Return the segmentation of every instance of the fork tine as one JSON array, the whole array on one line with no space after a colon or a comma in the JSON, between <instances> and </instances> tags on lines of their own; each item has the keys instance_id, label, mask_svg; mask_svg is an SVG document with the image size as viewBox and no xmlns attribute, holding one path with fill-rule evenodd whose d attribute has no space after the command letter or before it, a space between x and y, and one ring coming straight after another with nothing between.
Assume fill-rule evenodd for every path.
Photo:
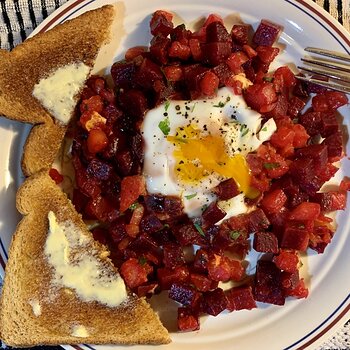
<instances>
[{"instance_id":1,"label":"fork tine","mask_svg":"<svg viewBox=\"0 0 350 350\"><path fill-rule=\"evenodd\" d=\"M306 49L305 47L305 51L312 53L337 59L342 60L348 62L350 62L350 56L347 54L345 54L329 50L311 47L307 47Z\"/></svg>"},{"instance_id":2,"label":"fork tine","mask_svg":"<svg viewBox=\"0 0 350 350\"><path fill-rule=\"evenodd\" d=\"M350 73L350 68L348 68L342 65L337 64L333 62L327 61L317 61L319 60L301 58L302 61L306 63L320 66L333 69L342 71L348 73Z\"/></svg>"},{"instance_id":3,"label":"fork tine","mask_svg":"<svg viewBox=\"0 0 350 350\"><path fill-rule=\"evenodd\" d=\"M350 86L348 87L344 86L334 83L324 81L315 79L313 78L309 78L298 76L295 77L298 79L307 82L312 83L334 90L347 93L350 93Z\"/></svg>"},{"instance_id":4,"label":"fork tine","mask_svg":"<svg viewBox=\"0 0 350 350\"><path fill-rule=\"evenodd\" d=\"M298 66L296 67L299 69L305 71L312 74L315 74L331 78L332 79L338 80L343 82L350 83L350 77L347 75L339 73L335 71L331 71L321 70L320 69Z\"/></svg>"}]
</instances>

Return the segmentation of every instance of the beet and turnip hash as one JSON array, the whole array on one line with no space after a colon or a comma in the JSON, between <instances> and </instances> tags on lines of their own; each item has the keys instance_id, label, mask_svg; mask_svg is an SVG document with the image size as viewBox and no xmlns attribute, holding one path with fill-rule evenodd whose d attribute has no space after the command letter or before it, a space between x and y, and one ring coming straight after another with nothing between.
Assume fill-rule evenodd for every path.
<instances>
[{"instance_id":1,"label":"beet and turnip hash","mask_svg":"<svg viewBox=\"0 0 350 350\"><path fill-rule=\"evenodd\" d=\"M109 247L111 260L119 270L127 286L139 296L149 297L168 290L169 298L179 303L177 320L179 331L192 331L200 328L199 316L205 314L216 316L224 310L232 311L257 308L256 302L284 305L287 297L306 298L309 292L299 271L301 266L300 255L308 249L323 253L335 233L335 224L327 213L345 208L346 196L350 183L345 178L335 190L320 192L321 187L338 173L339 161L344 155L342 130L337 119L337 109L349 102L346 95L299 81L287 65L270 72L269 67L281 50L273 46L281 32L282 27L263 19L254 33L249 25L238 23L227 29L218 15L209 15L199 30L191 31L183 24L174 27L172 14L165 11L155 11L150 22L151 40L148 47L139 46L128 49L123 60L114 63L111 70L114 86L109 86L103 77L91 76L83 91L78 109L79 119L73 129L72 161L75 171L74 205L83 218L98 222L92 230L94 238ZM186 113L196 115L196 102L208 103L225 87L243 103L233 106L230 98L211 106L224 113L230 108L250 110L261 115L261 133L266 125L275 125L275 130L269 138L252 151L234 150L220 161L205 146L204 140L218 149L228 140L221 141L205 129L197 130L193 119L173 132L171 128L177 112L186 119ZM169 167L172 178L180 187L192 181L197 185L203 177L218 173L216 185L208 190L210 201L201 207L201 214L192 218L184 212L184 200L177 195L150 192L150 176L145 171L148 136L142 132L150 111L160 109L162 120L155 126L163 142L174 148L175 169ZM226 218L223 203L232 203L239 195L242 199L243 212ZM245 168L248 175L241 181L224 168L233 158L240 161L241 173ZM245 258L251 249L263 254L253 271L247 271ZM233 113L224 128L235 122L237 133L242 140L247 134L246 128ZM186 194L186 201L195 200L198 191ZM190 159L190 145L197 145L196 154ZM183 107L177 107L176 101L183 101Z\"/></svg>"}]
</instances>

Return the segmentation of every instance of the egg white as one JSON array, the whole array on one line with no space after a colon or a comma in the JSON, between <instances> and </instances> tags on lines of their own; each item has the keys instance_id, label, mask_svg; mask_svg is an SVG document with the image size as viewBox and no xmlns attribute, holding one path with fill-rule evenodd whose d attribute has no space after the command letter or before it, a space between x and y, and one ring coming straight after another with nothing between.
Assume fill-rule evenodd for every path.
<instances>
[{"instance_id":1,"label":"egg white","mask_svg":"<svg viewBox=\"0 0 350 350\"><path fill-rule=\"evenodd\" d=\"M233 94L229 88L220 88L215 98L191 101L169 101L148 112L144 119L141 129L145 144L145 152L143 172L146 178L147 191L151 194L172 195L178 196L182 199L185 213L191 218L200 216L204 208L212 202L216 200L216 196L210 191L225 179L220 174L209 174L196 184L179 182L175 172L176 160L174 156L175 144L167 140L167 136L174 136L177 129L191 124L201 131L201 136L214 135L221 135L226 145L227 153L231 156L238 153L244 155L257 149L262 143L270 138L276 129L276 125L272 118L261 126L262 120L261 115L248 107L242 96ZM244 204L244 195L241 194L232 199L220 204L227 213L226 218L246 212L250 209ZM166 136L159 126L161 122L167 126Z\"/></svg>"}]
</instances>

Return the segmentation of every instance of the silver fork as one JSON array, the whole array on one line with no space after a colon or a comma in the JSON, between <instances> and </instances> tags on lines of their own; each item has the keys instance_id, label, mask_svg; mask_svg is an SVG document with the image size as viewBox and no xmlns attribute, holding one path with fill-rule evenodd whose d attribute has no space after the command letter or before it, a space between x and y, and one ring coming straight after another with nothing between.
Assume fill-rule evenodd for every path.
<instances>
[{"instance_id":1,"label":"silver fork","mask_svg":"<svg viewBox=\"0 0 350 350\"><path fill-rule=\"evenodd\" d=\"M300 80L316 84L333 90L344 92L350 94L350 55L324 49L310 47L306 47L305 51L315 54L327 57L327 59L322 59L314 57L300 59L308 66L298 66L298 68L309 75L308 77L296 76ZM339 62L346 62L345 64Z\"/></svg>"}]
</instances>

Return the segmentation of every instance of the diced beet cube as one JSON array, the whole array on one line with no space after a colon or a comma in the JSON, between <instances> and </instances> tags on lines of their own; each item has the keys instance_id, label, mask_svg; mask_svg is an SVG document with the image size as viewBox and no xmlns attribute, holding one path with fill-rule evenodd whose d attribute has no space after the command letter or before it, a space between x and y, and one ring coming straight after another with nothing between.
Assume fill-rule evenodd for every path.
<instances>
[{"instance_id":1,"label":"diced beet cube","mask_svg":"<svg viewBox=\"0 0 350 350\"><path fill-rule=\"evenodd\" d=\"M298 271L299 258L298 257L297 253L294 251L281 250L279 254L275 256L274 255L273 261L279 269L287 272L292 273Z\"/></svg>"},{"instance_id":2,"label":"diced beet cube","mask_svg":"<svg viewBox=\"0 0 350 350\"><path fill-rule=\"evenodd\" d=\"M106 245L107 244L107 240L108 232L107 230L99 227L96 228L92 230L92 234L94 239L102 244Z\"/></svg>"},{"instance_id":3,"label":"diced beet cube","mask_svg":"<svg viewBox=\"0 0 350 350\"><path fill-rule=\"evenodd\" d=\"M301 221L313 221L317 219L320 214L320 209L321 211L320 205L317 203L307 202L303 202L291 211L289 218L290 220Z\"/></svg>"},{"instance_id":4,"label":"diced beet cube","mask_svg":"<svg viewBox=\"0 0 350 350\"><path fill-rule=\"evenodd\" d=\"M198 315L194 310L190 308L189 308L182 307L178 308L178 315L177 322L179 331L185 332L188 331L192 331L199 330L200 326L199 322Z\"/></svg>"},{"instance_id":5,"label":"diced beet cube","mask_svg":"<svg viewBox=\"0 0 350 350\"><path fill-rule=\"evenodd\" d=\"M148 105L147 100L144 94L140 90L132 89L119 94L119 98L120 104L123 110L128 112L127 113L134 117L138 118L143 116L148 108Z\"/></svg>"},{"instance_id":6,"label":"diced beet cube","mask_svg":"<svg viewBox=\"0 0 350 350\"><path fill-rule=\"evenodd\" d=\"M216 202L212 202L206 209L203 213L202 215L203 223L207 226L211 226L215 224L226 216L226 212L225 212L218 206Z\"/></svg>"},{"instance_id":7,"label":"diced beet cube","mask_svg":"<svg viewBox=\"0 0 350 350\"><path fill-rule=\"evenodd\" d=\"M190 47L186 44L183 44L178 41L173 41L168 51L169 57L176 58L177 58L184 61L188 60L188 59L191 55L191 51Z\"/></svg>"},{"instance_id":8,"label":"diced beet cube","mask_svg":"<svg viewBox=\"0 0 350 350\"><path fill-rule=\"evenodd\" d=\"M152 260L155 264L159 265L162 259L161 253L156 243L152 238L152 237L146 234L142 233L137 236L137 238L132 241L131 242L128 246L127 250L131 251L136 255L134 256L138 257L142 255L147 255L151 256L152 254Z\"/></svg>"},{"instance_id":9,"label":"diced beet cube","mask_svg":"<svg viewBox=\"0 0 350 350\"><path fill-rule=\"evenodd\" d=\"M321 206L321 210L324 211L344 210L346 205L346 192L344 191L330 191L328 192L320 193L316 193L312 198L312 200L319 204Z\"/></svg>"},{"instance_id":10,"label":"diced beet cube","mask_svg":"<svg viewBox=\"0 0 350 350\"><path fill-rule=\"evenodd\" d=\"M158 213L162 213L164 210L164 198L163 196L151 195L145 195L144 198L145 204L148 211Z\"/></svg>"},{"instance_id":11,"label":"diced beet cube","mask_svg":"<svg viewBox=\"0 0 350 350\"><path fill-rule=\"evenodd\" d=\"M161 221L154 215L150 214L151 215L144 216L141 221L140 226L140 227L142 231L148 233L152 233L161 230L163 227L163 225Z\"/></svg>"},{"instance_id":12,"label":"diced beet cube","mask_svg":"<svg viewBox=\"0 0 350 350\"><path fill-rule=\"evenodd\" d=\"M198 64L194 64L196 65L192 65L184 67L184 75L185 81L189 91L200 91L200 83L204 75L209 69L205 67Z\"/></svg>"},{"instance_id":13,"label":"diced beet cube","mask_svg":"<svg viewBox=\"0 0 350 350\"><path fill-rule=\"evenodd\" d=\"M299 123L304 126L304 127L309 135L312 136L319 134L322 129L322 125L321 114L322 113L309 110L299 117Z\"/></svg>"},{"instance_id":14,"label":"diced beet cube","mask_svg":"<svg viewBox=\"0 0 350 350\"><path fill-rule=\"evenodd\" d=\"M299 228L295 227L287 226L284 231L282 238L281 244L281 248L298 250L301 251L306 251L309 241L309 232L304 228Z\"/></svg>"},{"instance_id":15,"label":"diced beet cube","mask_svg":"<svg viewBox=\"0 0 350 350\"><path fill-rule=\"evenodd\" d=\"M231 178L222 182L213 189L213 192L217 195L219 200L227 200L232 198L238 195L240 192L238 188L237 184L234 179Z\"/></svg>"},{"instance_id":16,"label":"diced beet cube","mask_svg":"<svg viewBox=\"0 0 350 350\"><path fill-rule=\"evenodd\" d=\"M194 244L201 246L206 245L206 241L205 240L200 234L191 221L190 223L180 224L181 225L175 227L173 231L174 235L180 244L182 246L186 246Z\"/></svg>"},{"instance_id":17,"label":"diced beet cube","mask_svg":"<svg viewBox=\"0 0 350 350\"><path fill-rule=\"evenodd\" d=\"M158 35L163 35L164 37L168 36L171 32L173 28L172 17L174 16L166 11L158 10L152 16L150 23L150 28L151 34L155 36Z\"/></svg>"},{"instance_id":18,"label":"diced beet cube","mask_svg":"<svg viewBox=\"0 0 350 350\"><path fill-rule=\"evenodd\" d=\"M219 79L219 87L225 86L225 85L228 80L232 75L232 72L229 67L226 63L221 63L213 68L212 70L216 75Z\"/></svg>"},{"instance_id":19,"label":"diced beet cube","mask_svg":"<svg viewBox=\"0 0 350 350\"><path fill-rule=\"evenodd\" d=\"M159 35L160 36L156 36L151 40L150 47L150 52L152 56L152 58L158 62L163 65L167 63L168 59L168 49L170 46L170 39Z\"/></svg>"},{"instance_id":20,"label":"diced beet cube","mask_svg":"<svg viewBox=\"0 0 350 350\"><path fill-rule=\"evenodd\" d=\"M249 214L249 230L250 232L254 232L261 231L268 228L270 224L270 223L263 210L261 209L257 209L255 210Z\"/></svg>"},{"instance_id":21,"label":"diced beet cube","mask_svg":"<svg viewBox=\"0 0 350 350\"><path fill-rule=\"evenodd\" d=\"M202 55L201 44L199 40L194 38L193 38L189 40L189 46L191 51L192 57L194 61L198 62L202 61Z\"/></svg>"},{"instance_id":22,"label":"diced beet cube","mask_svg":"<svg viewBox=\"0 0 350 350\"><path fill-rule=\"evenodd\" d=\"M229 219L228 218L228 223L231 229L243 232L248 233L250 224L250 214L239 214L241 215L234 216Z\"/></svg>"},{"instance_id":23,"label":"diced beet cube","mask_svg":"<svg viewBox=\"0 0 350 350\"><path fill-rule=\"evenodd\" d=\"M321 112L321 135L322 137L326 137L331 135L335 133L339 130L339 125L334 111L329 111L325 112Z\"/></svg>"},{"instance_id":24,"label":"diced beet cube","mask_svg":"<svg viewBox=\"0 0 350 350\"><path fill-rule=\"evenodd\" d=\"M263 19L260 23L257 29L254 34L253 38L253 42L257 45L270 46L272 46L275 41L276 41L279 34L282 28L278 25L271 22Z\"/></svg>"},{"instance_id":25,"label":"diced beet cube","mask_svg":"<svg viewBox=\"0 0 350 350\"><path fill-rule=\"evenodd\" d=\"M157 276L161 290L166 290L170 289L172 284L176 282L178 283L181 282L187 282L189 278L189 272L187 267L185 266L179 266L172 270L173 269L163 268L158 268L157 271Z\"/></svg>"},{"instance_id":26,"label":"diced beet cube","mask_svg":"<svg viewBox=\"0 0 350 350\"><path fill-rule=\"evenodd\" d=\"M301 112L305 105L305 101L300 98L296 96L292 96L294 97L291 97L288 104L288 108L287 115L291 116L293 118L297 117Z\"/></svg>"},{"instance_id":27,"label":"diced beet cube","mask_svg":"<svg viewBox=\"0 0 350 350\"><path fill-rule=\"evenodd\" d=\"M142 62L135 74L135 81L138 85L139 86L144 89L152 89L155 82L159 80L162 81L164 77L159 65L158 65L151 60L147 58L145 58Z\"/></svg>"},{"instance_id":28,"label":"diced beet cube","mask_svg":"<svg viewBox=\"0 0 350 350\"><path fill-rule=\"evenodd\" d=\"M231 279L237 281L241 279L244 273L244 269L240 261L231 259L231 258L225 256L221 256L216 254L212 254L214 255L210 257L208 264L208 274L211 279L215 281L221 281L225 282Z\"/></svg>"},{"instance_id":29,"label":"diced beet cube","mask_svg":"<svg viewBox=\"0 0 350 350\"><path fill-rule=\"evenodd\" d=\"M170 37L172 41L178 41L182 43L187 43L188 41L191 37L191 31L186 29L186 25L182 24L175 27L170 34Z\"/></svg>"},{"instance_id":30,"label":"diced beet cube","mask_svg":"<svg viewBox=\"0 0 350 350\"><path fill-rule=\"evenodd\" d=\"M109 222L113 221L119 216L119 212L116 207L114 203L113 203L107 198L100 195L99 195L94 198L90 200L87 204L85 208L85 212L89 215L90 218L94 218L99 220L103 222Z\"/></svg>"},{"instance_id":31,"label":"diced beet cube","mask_svg":"<svg viewBox=\"0 0 350 350\"><path fill-rule=\"evenodd\" d=\"M183 283L175 283L177 282L173 283L169 291L169 298L176 301L184 306L189 306L194 307L197 302L199 298L199 294L195 289L190 286Z\"/></svg>"},{"instance_id":32,"label":"diced beet cube","mask_svg":"<svg viewBox=\"0 0 350 350\"><path fill-rule=\"evenodd\" d=\"M111 225L109 228L109 235L111 236L113 243L118 244L121 240L127 236L127 233L125 227L125 223L121 222L118 221L111 224Z\"/></svg>"},{"instance_id":33,"label":"diced beet cube","mask_svg":"<svg viewBox=\"0 0 350 350\"><path fill-rule=\"evenodd\" d=\"M310 172L313 172L313 160L310 158L300 158L302 159L298 159L294 160L290 166L290 173L293 179L297 183L303 182L303 179L311 177L309 176Z\"/></svg>"},{"instance_id":34,"label":"diced beet cube","mask_svg":"<svg viewBox=\"0 0 350 350\"><path fill-rule=\"evenodd\" d=\"M203 273L206 273L208 268L209 256L208 252L206 250L202 249L199 249L196 251L195 258L193 265L196 271Z\"/></svg>"},{"instance_id":35,"label":"diced beet cube","mask_svg":"<svg viewBox=\"0 0 350 350\"><path fill-rule=\"evenodd\" d=\"M281 283L284 291L287 296L288 294L288 292L296 288L299 282L299 271L297 270L293 272L291 272L283 271L281 274Z\"/></svg>"},{"instance_id":36,"label":"diced beet cube","mask_svg":"<svg viewBox=\"0 0 350 350\"><path fill-rule=\"evenodd\" d=\"M163 260L165 267L170 269L174 269L174 268L185 264L185 260L183 251L180 245L174 243L170 243L163 246L163 251L164 255Z\"/></svg>"},{"instance_id":37,"label":"diced beet cube","mask_svg":"<svg viewBox=\"0 0 350 350\"><path fill-rule=\"evenodd\" d=\"M190 275L190 279L191 283L195 286L198 291L204 292L217 288L218 284L218 282L216 281L212 281L211 279L204 275L203 274L191 273Z\"/></svg>"},{"instance_id":38,"label":"diced beet cube","mask_svg":"<svg viewBox=\"0 0 350 350\"><path fill-rule=\"evenodd\" d=\"M90 176L95 178L99 180L104 180L104 181L108 180L111 175L112 171L112 167L108 164L97 159L93 159L88 165L87 170L87 172Z\"/></svg>"},{"instance_id":39,"label":"diced beet cube","mask_svg":"<svg viewBox=\"0 0 350 350\"><path fill-rule=\"evenodd\" d=\"M257 111L262 112L263 109L269 107L271 111L274 107L277 100L277 96L273 84L268 82L264 82L262 83L257 83L248 87L244 93L244 97L248 106L252 108Z\"/></svg>"},{"instance_id":40,"label":"diced beet cube","mask_svg":"<svg viewBox=\"0 0 350 350\"><path fill-rule=\"evenodd\" d=\"M328 150L326 145L324 144L312 144L305 147L301 148L296 151L296 156L299 158L309 158L313 159L316 172L322 169L326 166L326 165L328 161Z\"/></svg>"},{"instance_id":41,"label":"diced beet cube","mask_svg":"<svg viewBox=\"0 0 350 350\"><path fill-rule=\"evenodd\" d=\"M233 42L240 45L244 45L248 43L248 40L249 26L244 24L234 24L231 30L231 35Z\"/></svg>"},{"instance_id":42,"label":"diced beet cube","mask_svg":"<svg viewBox=\"0 0 350 350\"><path fill-rule=\"evenodd\" d=\"M147 276L152 269L152 267L150 271L148 268L150 267L147 263L143 265L141 265L137 259L131 258L129 259L123 263L120 269L120 273L124 280L127 286L132 289L133 288L137 287L146 282L147 282L148 278Z\"/></svg>"},{"instance_id":43,"label":"diced beet cube","mask_svg":"<svg viewBox=\"0 0 350 350\"><path fill-rule=\"evenodd\" d=\"M328 244L330 243L334 233L333 231L329 229L329 227L321 225L322 226L315 226L310 236L309 247L314 250L318 253L323 253Z\"/></svg>"},{"instance_id":44,"label":"diced beet cube","mask_svg":"<svg viewBox=\"0 0 350 350\"><path fill-rule=\"evenodd\" d=\"M183 213L183 207L182 202L180 198L175 196L166 196L164 199L164 211L167 215L168 213L169 218L175 218L181 216Z\"/></svg>"},{"instance_id":45,"label":"diced beet cube","mask_svg":"<svg viewBox=\"0 0 350 350\"><path fill-rule=\"evenodd\" d=\"M135 66L133 62L118 61L113 64L111 68L111 75L114 83L117 88L124 88L131 87L132 85L133 78L136 70Z\"/></svg>"},{"instance_id":46,"label":"diced beet cube","mask_svg":"<svg viewBox=\"0 0 350 350\"><path fill-rule=\"evenodd\" d=\"M266 193L261 202L261 205L264 210L269 213L276 213L280 211L285 204L287 200L287 196L286 195L283 191L282 189L276 189L267 193Z\"/></svg>"},{"instance_id":47,"label":"diced beet cube","mask_svg":"<svg viewBox=\"0 0 350 350\"><path fill-rule=\"evenodd\" d=\"M215 290L206 292L203 293L203 311L208 314L214 316L216 316L227 308L227 300L226 296L224 292L221 288L216 288Z\"/></svg>"},{"instance_id":48,"label":"diced beet cube","mask_svg":"<svg viewBox=\"0 0 350 350\"><path fill-rule=\"evenodd\" d=\"M272 261L264 261L260 260L257 264L257 269L256 269L254 290L255 300L258 301L278 305L284 305L285 301L282 288L281 281L281 272Z\"/></svg>"},{"instance_id":49,"label":"diced beet cube","mask_svg":"<svg viewBox=\"0 0 350 350\"><path fill-rule=\"evenodd\" d=\"M206 41L207 43L220 42L231 42L231 38L224 25L220 22L211 22L206 28Z\"/></svg>"},{"instance_id":50,"label":"diced beet cube","mask_svg":"<svg viewBox=\"0 0 350 350\"><path fill-rule=\"evenodd\" d=\"M88 197L82 193L79 189L74 189L73 192L73 198L72 202L78 213L83 213L86 205L88 203L89 199L89 197Z\"/></svg>"},{"instance_id":51,"label":"diced beet cube","mask_svg":"<svg viewBox=\"0 0 350 350\"><path fill-rule=\"evenodd\" d=\"M269 116L267 117L272 117L276 119L282 118L287 115L288 107L288 99L286 95L285 94L282 94L278 95L275 107L265 115Z\"/></svg>"},{"instance_id":52,"label":"diced beet cube","mask_svg":"<svg viewBox=\"0 0 350 350\"><path fill-rule=\"evenodd\" d=\"M231 43L227 42L212 42L210 43L206 43L201 45L201 47L203 55L203 62L212 66L216 66L224 62L230 56L231 52Z\"/></svg>"},{"instance_id":53,"label":"diced beet cube","mask_svg":"<svg viewBox=\"0 0 350 350\"><path fill-rule=\"evenodd\" d=\"M286 290L285 291L286 295L295 297L299 299L302 298L306 298L308 295L308 290L305 286L305 284L304 279L300 279L294 289Z\"/></svg>"},{"instance_id":54,"label":"diced beet cube","mask_svg":"<svg viewBox=\"0 0 350 350\"><path fill-rule=\"evenodd\" d=\"M236 311L244 309L246 309L250 310L257 307L254 298L252 290L253 289L249 286L241 286L243 287L238 287L232 288L226 291L225 293L228 301L227 308L230 311Z\"/></svg>"},{"instance_id":55,"label":"diced beet cube","mask_svg":"<svg viewBox=\"0 0 350 350\"><path fill-rule=\"evenodd\" d=\"M253 247L256 251L260 252L271 253L278 253L278 241L276 236L271 232L266 231L262 231L260 232L256 232L254 235Z\"/></svg>"},{"instance_id":56,"label":"diced beet cube","mask_svg":"<svg viewBox=\"0 0 350 350\"><path fill-rule=\"evenodd\" d=\"M331 157L339 157L342 155L343 149L343 144L342 133L339 131L325 138L322 144L324 144L328 146L328 156Z\"/></svg>"},{"instance_id":57,"label":"diced beet cube","mask_svg":"<svg viewBox=\"0 0 350 350\"><path fill-rule=\"evenodd\" d=\"M279 53L279 49L274 47L263 46L259 46L255 49L258 55L256 58L260 60L253 60L253 62L259 62L266 65L267 66L264 66L267 72L269 66L273 61L278 54ZM263 68L258 65L257 69L258 68Z\"/></svg>"}]
</instances>

